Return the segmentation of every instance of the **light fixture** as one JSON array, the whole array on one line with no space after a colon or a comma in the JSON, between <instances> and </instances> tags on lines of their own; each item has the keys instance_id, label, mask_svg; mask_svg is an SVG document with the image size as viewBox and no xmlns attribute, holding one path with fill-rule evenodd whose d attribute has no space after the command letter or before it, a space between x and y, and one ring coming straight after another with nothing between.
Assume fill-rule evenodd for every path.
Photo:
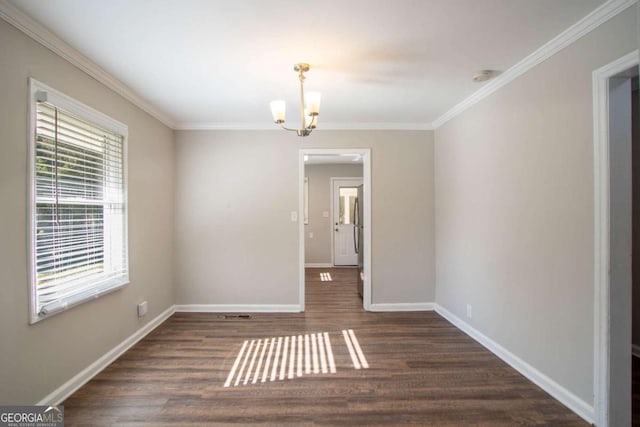
<instances>
[{"instance_id":1,"label":"light fixture","mask_svg":"<svg viewBox=\"0 0 640 427\"><path fill-rule=\"evenodd\" d=\"M294 71L298 72L300 83L300 110L301 124L299 129L288 128L284 126L285 120L285 116L286 104L284 100L273 100L270 104L274 122L280 125L283 129L296 132L298 136L307 136L316 128L321 96L320 92L308 92L306 95L306 101L305 103L304 82L305 78L304 73L311 69L308 63L299 63L294 65Z\"/></svg>"}]
</instances>

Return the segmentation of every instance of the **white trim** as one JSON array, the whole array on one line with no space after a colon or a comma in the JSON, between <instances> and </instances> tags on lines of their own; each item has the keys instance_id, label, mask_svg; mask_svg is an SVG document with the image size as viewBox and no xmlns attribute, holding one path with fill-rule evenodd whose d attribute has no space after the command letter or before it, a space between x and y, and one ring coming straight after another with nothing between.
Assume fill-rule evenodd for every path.
<instances>
[{"instance_id":1,"label":"white trim","mask_svg":"<svg viewBox=\"0 0 640 427\"><path fill-rule=\"evenodd\" d=\"M303 221L299 221L299 259L298 263L299 277L299 304L301 308L301 312L305 312L305 240L306 236L305 231L305 225ZM299 183L298 194L298 208L299 216L304 215L305 187L305 169L304 154L303 150L299 150L298 155L298 179Z\"/></svg>"},{"instance_id":2,"label":"white trim","mask_svg":"<svg viewBox=\"0 0 640 427\"><path fill-rule=\"evenodd\" d=\"M542 46L475 92L432 122L432 127L436 129L520 76L598 27L637 2L639 0L609 0Z\"/></svg>"},{"instance_id":3,"label":"white trim","mask_svg":"<svg viewBox=\"0 0 640 427\"><path fill-rule=\"evenodd\" d=\"M318 130L434 130L432 123L386 123L364 122L353 122L341 123L335 122L331 123L327 122L323 122L318 128ZM283 131L280 127L273 123L264 122L246 123L196 122L184 122L176 124L174 129L179 130L268 130Z\"/></svg>"},{"instance_id":4,"label":"white trim","mask_svg":"<svg viewBox=\"0 0 640 427\"><path fill-rule=\"evenodd\" d=\"M158 326L168 319L175 311L173 305L146 324L111 350L102 356L86 368L35 404L38 405L56 405L61 403L81 387L89 381L142 339Z\"/></svg>"},{"instance_id":5,"label":"white trim","mask_svg":"<svg viewBox=\"0 0 640 427\"><path fill-rule=\"evenodd\" d=\"M305 268L333 268L333 267L332 263L305 263Z\"/></svg>"},{"instance_id":6,"label":"white trim","mask_svg":"<svg viewBox=\"0 0 640 427\"><path fill-rule=\"evenodd\" d=\"M435 311L459 329L464 332L523 375L528 379L537 385L589 423L592 423L594 415L593 407L571 392L502 346L468 324L442 306L435 304Z\"/></svg>"},{"instance_id":7,"label":"white trim","mask_svg":"<svg viewBox=\"0 0 640 427\"><path fill-rule=\"evenodd\" d=\"M415 311L434 311L435 307L435 303L375 303L371 304L371 311L378 312L392 312Z\"/></svg>"},{"instance_id":8,"label":"white trim","mask_svg":"<svg viewBox=\"0 0 640 427\"><path fill-rule=\"evenodd\" d=\"M302 311L300 306L296 304L227 304L188 304L184 305L175 305L175 312L192 312L215 313L237 313L241 312L246 313L285 313L300 312Z\"/></svg>"},{"instance_id":9,"label":"white trim","mask_svg":"<svg viewBox=\"0 0 640 427\"><path fill-rule=\"evenodd\" d=\"M278 125L268 122L243 123L221 122L182 122L175 125L174 130L219 130L223 131L230 130L242 130L240 131L249 130L276 130L283 131Z\"/></svg>"},{"instance_id":10,"label":"white trim","mask_svg":"<svg viewBox=\"0 0 640 427\"><path fill-rule=\"evenodd\" d=\"M31 102L30 111L35 111L35 101L36 93L40 91L46 92L47 100L59 107L84 119L109 130L116 132L126 137L128 136L128 126L125 124L93 108L82 102L77 100L54 88L39 81L33 77L29 77L28 82L30 102Z\"/></svg>"},{"instance_id":11,"label":"white trim","mask_svg":"<svg viewBox=\"0 0 640 427\"><path fill-rule=\"evenodd\" d=\"M106 86L149 114L170 128L174 128L175 125L168 115L162 112L135 92L76 49L61 39L45 27L21 11L6 0L0 0L0 17L31 38Z\"/></svg>"},{"instance_id":12,"label":"white trim","mask_svg":"<svg viewBox=\"0 0 640 427\"><path fill-rule=\"evenodd\" d=\"M370 311L371 309L372 278L371 273L371 255L372 251L371 238L371 230L372 226L371 219L371 194L372 190L371 181L371 148L344 148L340 149L320 148L314 149L300 149L298 158L299 170L299 213L303 212L303 207L304 170L305 166L304 161L304 155L321 155L360 154L362 158L363 172L362 178L364 187L364 219L364 269L365 275L363 289L363 306L365 310ZM305 239L304 224L300 220L299 227L299 297L300 305L304 312L305 290L305 273L304 269L305 251L304 252Z\"/></svg>"},{"instance_id":13,"label":"white trim","mask_svg":"<svg viewBox=\"0 0 640 427\"><path fill-rule=\"evenodd\" d=\"M434 128L432 124L427 122L403 123L383 122L379 123L373 122L349 122L345 123L329 122L324 122L320 124L318 129L323 130L433 130Z\"/></svg>"},{"instance_id":14,"label":"white trim","mask_svg":"<svg viewBox=\"0 0 640 427\"><path fill-rule=\"evenodd\" d=\"M303 210L303 220L305 225L309 225L309 213L308 208L309 196L308 198L309 192L309 187L308 178L306 175L304 178L304 188L303 195L304 199Z\"/></svg>"},{"instance_id":15,"label":"white trim","mask_svg":"<svg viewBox=\"0 0 640 427\"><path fill-rule=\"evenodd\" d=\"M610 262L609 209L609 133L609 91L608 84L610 78L630 68L639 65L639 54L637 50L594 71L592 76L593 96L593 154L594 182L594 344L594 411L596 424L601 427L609 426L610 340L609 334L610 320L609 266Z\"/></svg>"},{"instance_id":16,"label":"white trim","mask_svg":"<svg viewBox=\"0 0 640 427\"><path fill-rule=\"evenodd\" d=\"M636 357L640 357L640 345L632 344L632 355Z\"/></svg>"},{"instance_id":17,"label":"white trim","mask_svg":"<svg viewBox=\"0 0 640 427\"><path fill-rule=\"evenodd\" d=\"M34 183L36 179L35 162L36 149L34 140L36 129L36 116L33 112L35 108L35 95L34 80L29 79L28 97L27 104L28 108L27 121L28 136L27 159L27 187L26 191L27 197L27 260L28 282L29 310L29 322L32 324L38 321L38 316L33 316L37 311L37 297L34 284L37 283L35 266L33 260L36 259L35 243L36 237L36 214L35 198L36 190Z\"/></svg>"},{"instance_id":18,"label":"white trim","mask_svg":"<svg viewBox=\"0 0 640 427\"><path fill-rule=\"evenodd\" d=\"M330 197L330 216L331 220L329 222L329 233L331 237L331 263L333 267L337 268L352 267L349 265L335 265L335 238L334 229L335 211L334 213L335 205L334 201L335 199L335 181L354 181L358 183L357 186L364 184L363 177L330 177L330 187L329 191Z\"/></svg>"},{"instance_id":19,"label":"white trim","mask_svg":"<svg viewBox=\"0 0 640 427\"><path fill-rule=\"evenodd\" d=\"M372 254L373 250L372 241L372 176L371 149L366 149L363 158L363 170L364 194L364 213L363 218L364 236L363 243L365 252L364 257L364 271L365 275L363 287L363 304L365 310L369 310L372 302L372 290L373 286L372 277Z\"/></svg>"}]
</instances>

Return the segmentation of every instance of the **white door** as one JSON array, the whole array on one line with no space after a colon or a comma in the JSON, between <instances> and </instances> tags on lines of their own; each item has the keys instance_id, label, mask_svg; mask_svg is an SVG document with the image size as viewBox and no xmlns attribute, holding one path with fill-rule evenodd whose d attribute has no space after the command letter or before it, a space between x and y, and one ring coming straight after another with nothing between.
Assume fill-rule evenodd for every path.
<instances>
[{"instance_id":1,"label":"white door","mask_svg":"<svg viewBox=\"0 0 640 427\"><path fill-rule=\"evenodd\" d=\"M333 183L333 234L334 266L357 266L358 262L358 256L355 249L355 215L356 215L354 207L357 196L357 188L364 181L360 178L351 178L347 179L332 179Z\"/></svg>"}]
</instances>

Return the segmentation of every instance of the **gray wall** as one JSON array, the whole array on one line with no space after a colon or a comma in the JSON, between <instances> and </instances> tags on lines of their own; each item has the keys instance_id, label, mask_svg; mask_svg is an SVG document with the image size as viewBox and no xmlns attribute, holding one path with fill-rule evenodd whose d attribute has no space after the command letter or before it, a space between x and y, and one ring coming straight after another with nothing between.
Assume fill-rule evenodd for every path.
<instances>
[{"instance_id":1,"label":"gray wall","mask_svg":"<svg viewBox=\"0 0 640 427\"><path fill-rule=\"evenodd\" d=\"M305 175L309 181L308 211L309 220L305 227L305 263L331 264L331 236L333 231L331 205L331 177L362 177L363 173L362 165L327 164L325 165L305 165ZM323 217L323 212L329 212L329 217ZM308 235L313 232L313 239Z\"/></svg>"},{"instance_id":2,"label":"gray wall","mask_svg":"<svg viewBox=\"0 0 640 427\"><path fill-rule=\"evenodd\" d=\"M298 304L298 285L299 247L298 224L290 221L290 212L298 209L298 150L302 148L372 148L372 303L408 303L433 302L435 294L434 269L434 224L433 131L319 131L304 139L280 130L268 131L177 131L176 136L176 205L175 211L177 304ZM398 216L397 205L404 208Z\"/></svg>"},{"instance_id":3,"label":"gray wall","mask_svg":"<svg viewBox=\"0 0 640 427\"><path fill-rule=\"evenodd\" d=\"M0 229L0 288L0 400L1 404L31 404L40 400L114 347L160 313L173 304L172 281L173 162L174 148L172 131L93 79L0 19L0 128L3 136L0 145L0 198L2 202ZM28 325L27 236L27 80L30 76L128 125L129 218L130 284L122 290L76 307L33 325ZM149 303L149 314L140 321L136 314L136 304L145 298Z\"/></svg>"},{"instance_id":4,"label":"gray wall","mask_svg":"<svg viewBox=\"0 0 640 427\"><path fill-rule=\"evenodd\" d=\"M593 222L592 71L636 49L636 10L630 8L436 130L436 240L437 302L487 336L590 404L593 400L593 341L594 337ZM465 304L473 304L473 319L466 318Z\"/></svg>"}]
</instances>

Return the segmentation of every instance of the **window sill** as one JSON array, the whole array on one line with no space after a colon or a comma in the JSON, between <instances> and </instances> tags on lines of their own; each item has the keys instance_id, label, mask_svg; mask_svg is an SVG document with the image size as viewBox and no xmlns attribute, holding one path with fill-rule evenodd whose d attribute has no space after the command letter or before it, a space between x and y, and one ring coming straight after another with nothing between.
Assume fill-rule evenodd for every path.
<instances>
[{"instance_id":1,"label":"window sill","mask_svg":"<svg viewBox=\"0 0 640 427\"><path fill-rule=\"evenodd\" d=\"M120 290L130 283L127 275L126 277L112 279L98 286L83 291L68 297L63 300L48 304L40 308L38 312L31 314L31 319L30 324L33 324L70 309L73 307L98 298L104 295Z\"/></svg>"}]
</instances>

